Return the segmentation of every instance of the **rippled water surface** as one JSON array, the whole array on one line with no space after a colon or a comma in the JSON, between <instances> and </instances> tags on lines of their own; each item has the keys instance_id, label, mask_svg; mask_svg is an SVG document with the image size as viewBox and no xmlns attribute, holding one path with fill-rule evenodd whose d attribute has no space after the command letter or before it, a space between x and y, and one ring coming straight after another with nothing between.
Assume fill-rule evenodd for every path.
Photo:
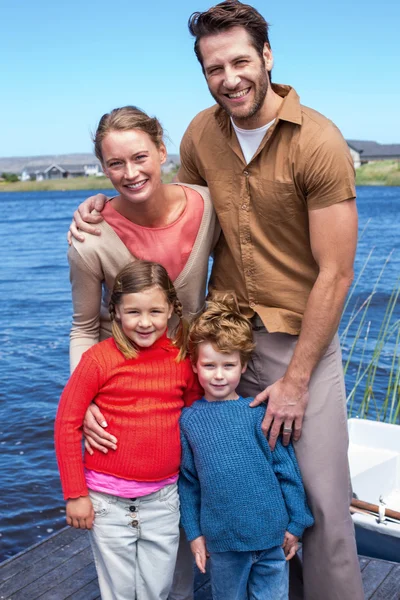
<instances>
[{"instance_id":1,"label":"rippled water surface","mask_svg":"<svg viewBox=\"0 0 400 600\"><path fill-rule=\"evenodd\" d=\"M2 209L0 259L0 288L1 310L0 343L0 451L1 492L0 497L0 561L37 542L64 525L64 508L53 449L53 423L58 399L68 376L68 340L71 312L66 246L66 233L72 212L88 192L53 192L0 194L0 204ZM399 274L400 259L398 225L400 210L400 188L364 187L358 189L361 231L367 226L359 244L356 267L358 273L372 247L376 248L352 302L360 302L367 296L389 253L394 250L384 276L371 305L371 335L376 337L379 321ZM389 343L383 354L378 373L378 386L384 387L391 360L392 347ZM348 372L348 387L352 384L357 366L354 362ZM351 334L345 346L350 344ZM360 357L355 353L354 361Z\"/></svg>"}]
</instances>

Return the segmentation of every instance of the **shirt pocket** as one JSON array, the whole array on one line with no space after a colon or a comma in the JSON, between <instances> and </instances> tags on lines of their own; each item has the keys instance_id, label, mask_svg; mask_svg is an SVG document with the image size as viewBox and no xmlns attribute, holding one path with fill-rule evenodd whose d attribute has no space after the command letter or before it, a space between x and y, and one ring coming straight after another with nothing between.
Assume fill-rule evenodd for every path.
<instances>
[{"instance_id":1,"label":"shirt pocket","mask_svg":"<svg viewBox=\"0 0 400 600\"><path fill-rule=\"evenodd\" d=\"M293 183L287 183L270 180L260 177L255 177L251 183L254 188L251 194L251 199L252 207L257 216L261 216L265 220L270 223L278 223L287 221L291 219L301 212L306 211L306 204L297 196L296 189Z\"/></svg>"}]
</instances>

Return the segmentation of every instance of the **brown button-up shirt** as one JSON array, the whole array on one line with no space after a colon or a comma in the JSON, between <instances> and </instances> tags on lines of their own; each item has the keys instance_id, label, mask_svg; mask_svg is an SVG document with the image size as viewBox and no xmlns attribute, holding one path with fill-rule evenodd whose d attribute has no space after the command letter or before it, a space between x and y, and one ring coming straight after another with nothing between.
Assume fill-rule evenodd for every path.
<instances>
[{"instance_id":1,"label":"brown button-up shirt","mask_svg":"<svg viewBox=\"0 0 400 600\"><path fill-rule=\"evenodd\" d=\"M311 251L309 231L308 211L322 208L355 197L354 174L353 163L346 143L337 127L329 120L317 112L301 105L297 93L291 87L273 84L274 91L284 98L275 123L269 128L251 162L246 163L229 117L219 106L214 106L198 114L189 125L181 144L181 166L177 177L181 182L208 185L223 233L216 248L210 288L235 291L242 311L248 318L258 313L268 331L299 334L308 297L318 275L318 268Z\"/></svg>"}]
</instances>

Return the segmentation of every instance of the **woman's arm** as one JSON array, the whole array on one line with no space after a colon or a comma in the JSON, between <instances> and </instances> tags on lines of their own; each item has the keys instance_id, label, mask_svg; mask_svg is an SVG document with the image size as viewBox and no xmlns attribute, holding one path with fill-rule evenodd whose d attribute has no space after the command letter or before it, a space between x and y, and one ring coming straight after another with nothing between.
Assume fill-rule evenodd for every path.
<instances>
[{"instance_id":1,"label":"woman's arm","mask_svg":"<svg viewBox=\"0 0 400 600\"><path fill-rule=\"evenodd\" d=\"M70 246L68 253L68 258L70 266L70 277L73 307L73 314L72 325L70 335L70 362L71 372L75 369L83 353L89 348L98 342L100 338L100 312L102 292L102 281L99 276L94 273L85 262L74 246Z\"/></svg>"}]
</instances>

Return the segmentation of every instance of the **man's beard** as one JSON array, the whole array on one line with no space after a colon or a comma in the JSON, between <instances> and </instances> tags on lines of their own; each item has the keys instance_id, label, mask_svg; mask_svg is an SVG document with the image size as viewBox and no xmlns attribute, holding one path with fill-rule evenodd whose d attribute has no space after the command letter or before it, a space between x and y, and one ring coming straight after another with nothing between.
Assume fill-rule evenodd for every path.
<instances>
[{"instance_id":1,"label":"man's beard","mask_svg":"<svg viewBox=\"0 0 400 600\"><path fill-rule=\"evenodd\" d=\"M245 114L240 114L233 108L226 106L223 100L221 100L221 95L216 95L210 90L211 95L214 99L227 114L234 119L235 117L240 120L245 120L250 119L255 116L262 107L268 91L269 81L265 68L265 63L263 60L263 64L260 70L260 75L256 82L252 82L254 86L252 86L255 91L255 96L252 104ZM240 108L238 108L239 112Z\"/></svg>"}]
</instances>

